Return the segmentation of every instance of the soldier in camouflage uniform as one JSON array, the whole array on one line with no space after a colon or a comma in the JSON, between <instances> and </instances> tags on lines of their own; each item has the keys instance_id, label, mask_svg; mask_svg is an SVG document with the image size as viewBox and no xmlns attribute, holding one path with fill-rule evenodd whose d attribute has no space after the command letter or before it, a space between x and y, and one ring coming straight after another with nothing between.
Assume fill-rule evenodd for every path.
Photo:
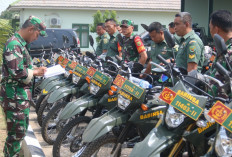
<instances>
[{"instance_id":1,"label":"soldier in camouflage uniform","mask_svg":"<svg viewBox=\"0 0 232 157\"><path fill-rule=\"evenodd\" d=\"M100 38L96 51L97 56L101 56L100 55L107 52L108 44L109 40L109 36L107 32L105 30L105 25L104 23L101 23L97 24L97 26L96 31Z\"/></svg>"},{"instance_id":2,"label":"soldier in camouflage uniform","mask_svg":"<svg viewBox=\"0 0 232 157\"><path fill-rule=\"evenodd\" d=\"M209 28L210 28L210 32L212 37L216 34L219 34L224 40L227 47L227 52L226 56L229 60L229 63L231 67L232 65L232 16L230 12L226 10L218 10L211 14ZM215 94L219 94L216 96L219 96L225 98L231 97L231 95L227 95L228 92L221 88L215 83L212 80L212 87L215 92ZM224 67L228 70L229 70L228 66L225 61L223 56L217 56L217 57L215 61L217 61ZM212 76L216 78L222 82L225 83L225 81L222 76L214 69L212 69Z\"/></svg>"},{"instance_id":3,"label":"soldier in camouflage uniform","mask_svg":"<svg viewBox=\"0 0 232 157\"><path fill-rule=\"evenodd\" d=\"M42 67L33 69L32 65L32 61L26 47L27 44L37 39L39 34L44 36L46 34L45 30L46 28L39 18L32 16L30 16L28 20L26 20L21 29L17 32L9 39L5 45L3 52L3 58L2 73L3 77L1 83L1 89L0 96L1 104L4 110L6 118L7 124L7 128L8 136L5 143L4 152L5 157L19 156L19 152L21 147L21 143L27 131L29 119L29 110L31 97L32 87L32 82L33 76L43 76L46 70L46 67Z\"/></svg>"},{"instance_id":4,"label":"soldier in camouflage uniform","mask_svg":"<svg viewBox=\"0 0 232 157\"><path fill-rule=\"evenodd\" d=\"M123 60L139 62L140 63L143 65L144 65L147 59L147 55L146 50L144 46L143 42L140 37L141 36L136 35L133 33L134 27L134 22L130 20L122 20L121 23L120 27L122 28L122 34L124 35L123 40L122 54Z\"/></svg>"}]
</instances>

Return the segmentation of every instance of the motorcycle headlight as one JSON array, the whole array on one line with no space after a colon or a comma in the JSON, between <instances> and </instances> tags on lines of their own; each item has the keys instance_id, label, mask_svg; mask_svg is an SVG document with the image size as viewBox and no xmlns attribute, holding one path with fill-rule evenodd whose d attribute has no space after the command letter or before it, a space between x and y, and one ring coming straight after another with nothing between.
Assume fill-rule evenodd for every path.
<instances>
[{"instance_id":1,"label":"motorcycle headlight","mask_svg":"<svg viewBox=\"0 0 232 157\"><path fill-rule=\"evenodd\" d=\"M91 94L96 95L100 88L99 86L95 85L92 83L90 83L90 92Z\"/></svg>"},{"instance_id":2,"label":"motorcycle headlight","mask_svg":"<svg viewBox=\"0 0 232 157\"><path fill-rule=\"evenodd\" d=\"M69 71L65 71L64 75L67 79L68 78L70 74Z\"/></svg>"},{"instance_id":3,"label":"motorcycle headlight","mask_svg":"<svg viewBox=\"0 0 232 157\"><path fill-rule=\"evenodd\" d=\"M128 107L131 102L130 100L125 98L121 95L118 95L118 107L123 110L124 110Z\"/></svg>"},{"instance_id":4,"label":"motorcycle headlight","mask_svg":"<svg viewBox=\"0 0 232 157\"><path fill-rule=\"evenodd\" d=\"M169 107L166 114L165 119L166 124L170 127L172 128L176 128L177 127L183 122L185 117L186 117L185 115L181 113L177 113L172 106L169 106Z\"/></svg>"},{"instance_id":5,"label":"motorcycle headlight","mask_svg":"<svg viewBox=\"0 0 232 157\"><path fill-rule=\"evenodd\" d=\"M218 155L219 156L228 157L232 156L232 138L228 137L226 132L228 131L223 127L221 126L217 136L216 139L215 148L216 152Z\"/></svg>"},{"instance_id":6,"label":"motorcycle headlight","mask_svg":"<svg viewBox=\"0 0 232 157\"><path fill-rule=\"evenodd\" d=\"M80 78L80 77L74 74L72 76L72 83L77 84L79 82Z\"/></svg>"}]
</instances>

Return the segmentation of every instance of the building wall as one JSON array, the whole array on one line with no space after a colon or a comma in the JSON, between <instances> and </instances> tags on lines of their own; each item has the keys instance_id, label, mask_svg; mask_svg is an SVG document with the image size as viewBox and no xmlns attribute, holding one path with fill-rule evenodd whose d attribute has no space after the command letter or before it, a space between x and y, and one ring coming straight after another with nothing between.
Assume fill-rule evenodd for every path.
<instances>
[{"instance_id":1,"label":"building wall","mask_svg":"<svg viewBox=\"0 0 232 157\"><path fill-rule=\"evenodd\" d=\"M49 29L50 25L50 18L53 17L59 17L61 22L61 28L72 28L72 24L92 24L93 22L93 14L97 12L94 10L49 10L29 9L25 9L20 11L20 24L22 25L23 22L31 15L33 15L41 18L46 24ZM141 26L140 24L143 23L148 25L152 22L156 21L160 22L164 25L168 26L168 24L174 20L174 17L176 13L172 12L150 12L142 11L144 12L124 11L117 11L118 22L119 21L123 19L130 19L134 21L134 23L138 25L138 32L135 32L138 34L142 33L144 30ZM92 49L89 45L89 48L84 48L81 50L86 51L92 51ZM96 33L89 33L93 36L94 40L96 37ZM95 46L96 48L96 43Z\"/></svg>"},{"instance_id":2,"label":"building wall","mask_svg":"<svg viewBox=\"0 0 232 157\"><path fill-rule=\"evenodd\" d=\"M208 33L208 28L209 30L208 24L209 26L209 4L208 6L209 0L185 0L185 5L184 10L190 13L191 13L193 21L193 22L197 22L199 27L204 27L205 29L206 34L210 36ZM230 0L213 0L213 11L219 10L220 9L224 9L228 10L232 12L232 1Z\"/></svg>"},{"instance_id":3,"label":"building wall","mask_svg":"<svg viewBox=\"0 0 232 157\"><path fill-rule=\"evenodd\" d=\"M208 0L185 0L185 11L189 12L192 16L192 19L193 23L198 23L199 28L200 27L204 27L205 29L206 34L208 31Z\"/></svg>"}]
</instances>

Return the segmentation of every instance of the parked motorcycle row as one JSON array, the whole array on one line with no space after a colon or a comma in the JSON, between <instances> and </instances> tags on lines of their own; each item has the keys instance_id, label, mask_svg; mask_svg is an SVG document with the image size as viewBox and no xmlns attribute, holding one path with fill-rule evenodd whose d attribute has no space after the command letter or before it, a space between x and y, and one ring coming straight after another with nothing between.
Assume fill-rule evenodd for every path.
<instances>
[{"instance_id":1,"label":"parked motorcycle row","mask_svg":"<svg viewBox=\"0 0 232 157\"><path fill-rule=\"evenodd\" d=\"M152 75L147 75L147 81L138 78L144 68L141 64L134 62L125 62L116 56L117 62L110 57L98 58L93 54L88 52L84 55L74 53L67 49L56 54L51 53L51 56L45 61L43 57L34 59L35 65L39 66L44 65L48 66L61 65L65 70L64 74L54 76L46 78L40 78L35 81L34 100L38 123L41 127L42 137L46 143L53 145L53 157L69 156L82 157L98 156L103 157L118 157L123 154L127 154L131 157L144 157L203 156L207 157L218 156L232 156L232 101L228 98L216 97L217 94L210 85L212 81L225 91L229 96L232 88L231 71L227 71L219 62L215 62L209 61L208 63L220 73L226 81L223 83L215 78L210 76L210 70L204 74L193 71L187 75L183 75L174 63L167 63L165 59L158 55L158 59L166 66L150 63L157 67L152 70ZM215 35L214 39L217 50L216 57L226 55L226 46L222 39L219 35ZM167 31L164 36L170 47L174 46L170 35Z\"/></svg>"}]
</instances>

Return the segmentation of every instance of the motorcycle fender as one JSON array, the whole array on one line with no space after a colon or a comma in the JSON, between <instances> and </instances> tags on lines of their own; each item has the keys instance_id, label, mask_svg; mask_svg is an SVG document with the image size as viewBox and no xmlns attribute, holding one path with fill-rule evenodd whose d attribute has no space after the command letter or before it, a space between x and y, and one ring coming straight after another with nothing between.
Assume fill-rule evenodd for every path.
<instances>
[{"instance_id":1,"label":"motorcycle fender","mask_svg":"<svg viewBox=\"0 0 232 157\"><path fill-rule=\"evenodd\" d=\"M174 139L175 134L168 130L165 126L161 124L156 128L153 129L146 137L143 141L136 144L132 151L130 155L130 157L136 157L140 156L153 157L160 157L160 153L167 148L172 145L173 145L175 140Z\"/></svg>"},{"instance_id":2,"label":"motorcycle fender","mask_svg":"<svg viewBox=\"0 0 232 157\"><path fill-rule=\"evenodd\" d=\"M51 82L46 86L46 87L42 89L42 95L48 95L46 94L50 93L59 88L62 86L63 86L68 83L65 82L65 80L56 80Z\"/></svg>"},{"instance_id":3,"label":"motorcycle fender","mask_svg":"<svg viewBox=\"0 0 232 157\"><path fill-rule=\"evenodd\" d=\"M83 142L87 142L88 143L93 141L94 140L95 140L101 136L109 132L115 126L117 126L128 121L129 117L129 114L119 111L116 107L111 110L103 115L101 117L92 119L91 121L84 132L82 138Z\"/></svg>"},{"instance_id":4,"label":"motorcycle fender","mask_svg":"<svg viewBox=\"0 0 232 157\"><path fill-rule=\"evenodd\" d=\"M65 107L62 112L59 116L59 119L64 120L68 119L73 116L78 114L79 113L80 113L88 107L91 107L97 105L98 101L98 99L97 98L93 98L93 95L91 95L87 94L83 96L72 102L69 102Z\"/></svg>"},{"instance_id":5,"label":"motorcycle fender","mask_svg":"<svg viewBox=\"0 0 232 157\"><path fill-rule=\"evenodd\" d=\"M43 80L40 85L39 87L40 89L44 89L48 84L49 83L52 81L54 81L60 78L56 76L53 77L50 77Z\"/></svg>"},{"instance_id":6,"label":"motorcycle fender","mask_svg":"<svg viewBox=\"0 0 232 157\"><path fill-rule=\"evenodd\" d=\"M71 86L66 86L62 87L57 90L52 92L49 97L47 101L49 103L53 103L62 98L70 94L74 94L79 90L78 87L74 87L74 85L69 85Z\"/></svg>"}]
</instances>

